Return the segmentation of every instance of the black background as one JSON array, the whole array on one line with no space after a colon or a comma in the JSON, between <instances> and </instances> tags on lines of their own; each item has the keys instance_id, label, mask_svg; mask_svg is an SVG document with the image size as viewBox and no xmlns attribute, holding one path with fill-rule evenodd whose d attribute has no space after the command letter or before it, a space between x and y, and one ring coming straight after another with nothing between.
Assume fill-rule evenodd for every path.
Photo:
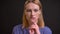
<instances>
[{"instance_id":1,"label":"black background","mask_svg":"<svg viewBox=\"0 0 60 34\"><path fill-rule=\"evenodd\" d=\"M1 26L0 24L1 28L0 26L1 31L0 29L1 34L11 34L12 32L13 27L18 24L21 24L22 22L23 8L23 7L25 0L2 0L1 5L2 9L1 7L1 18L0 16L1 22L0 20ZM60 29L60 15L59 10L60 12L59 8L60 10L59 6L60 8L60 1L58 0L41 0L41 1L43 8L43 13L45 24L45 25L50 27L53 33L54 34L59 34L60 32L59 33Z\"/></svg>"}]
</instances>

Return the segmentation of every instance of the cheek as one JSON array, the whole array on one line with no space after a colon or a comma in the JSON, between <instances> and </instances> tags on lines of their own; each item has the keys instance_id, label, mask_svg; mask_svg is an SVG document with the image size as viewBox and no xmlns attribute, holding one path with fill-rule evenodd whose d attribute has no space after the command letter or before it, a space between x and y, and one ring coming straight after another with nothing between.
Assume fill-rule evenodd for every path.
<instances>
[{"instance_id":1,"label":"cheek","mask_svg":"<svg viewBox=\"0 0 60 34\"><path fill-rule=\"evenodd\" d=\"M35 16L37 17L35 18L39 18L40 14L37 13Z\"/></svg>"},{"instance_id":2,"label":"cheek","mask_svg":"<svg viewBox=\"0 0 60 34\"><path fill-rule=\"evenodd\" d=\"M26 13L26 16L29 17L30 17L30 13Z\"/></svg>"},{"instance_id":3,"label":"cheek","mask_svg":"<svg viewBox=\"0 0 60 34\"><path fill-rule=\"evenodd\" d=\"M35 15L38 19L41 13L42 12L40 12L37 12Z\"/></svg>"},{"instance_id":4,"label":"cheek","mask_svg":"<svg viewBox=\"0 0 60 34\"><path fill-rule=\"evenodd\" d=\"M27 21L30 17L30 13L25 13Z\"/></svg>"},{"instance_id":5,"label":"cheek","mask_svg":"<svg viewBox=\"0 0 60 34\"><path fill-rule=\"evenodd\" d=\"M35 15L38 17L38 19L41 14L41 12L39 12Z\"/></svg>"}]
</instances>

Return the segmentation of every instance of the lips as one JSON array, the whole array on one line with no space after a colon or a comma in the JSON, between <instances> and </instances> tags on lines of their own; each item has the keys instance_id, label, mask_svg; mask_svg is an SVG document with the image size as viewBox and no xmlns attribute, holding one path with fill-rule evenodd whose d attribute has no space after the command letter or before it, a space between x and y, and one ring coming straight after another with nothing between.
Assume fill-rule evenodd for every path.
<instances>
[{"instance_id":1,"label":"lips","mask_svg":"<svg viewBox=\"0 0 60 34\"><path fill-rule=\"evenodd\" d=\"M34 16L30 18L31 24L34 24L36 21L36 16L35 18Z\"/></svg>"},{"instance_id":2,"label":"lips","mask_svg":"<svg viewBox=\"0 0 60 34\"><path fill-rule=\"evenodd\" d=\"M35 17L31 17L31 19L35 19Z\"/></svg>"}]
</instances>

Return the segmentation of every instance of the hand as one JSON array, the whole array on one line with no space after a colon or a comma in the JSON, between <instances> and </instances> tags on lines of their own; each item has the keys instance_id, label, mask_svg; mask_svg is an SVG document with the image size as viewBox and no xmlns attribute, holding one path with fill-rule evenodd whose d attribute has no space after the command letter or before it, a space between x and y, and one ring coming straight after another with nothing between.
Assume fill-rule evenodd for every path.
<instances>
[{"instance_id":1,"label":"hand","mask_svg":"<svg viewBox=\"0 0 60 34\"><path fill-rule=\"evenodd\" d=\"M30 31L29 29L30 34L35 34L33 33L40 34L39 28L37 24L35 23L33 24L29 27Z\"/></svg>"},{"instance_id":2,"label":"hand","mask_svg":"<svg viewBox=\"0 0 60 34\"><path fill-rule=\"evenodd\" d=\"M30 29L29 32L30 34L34 34L34 30Z\"/></svg>"}]
</instances>

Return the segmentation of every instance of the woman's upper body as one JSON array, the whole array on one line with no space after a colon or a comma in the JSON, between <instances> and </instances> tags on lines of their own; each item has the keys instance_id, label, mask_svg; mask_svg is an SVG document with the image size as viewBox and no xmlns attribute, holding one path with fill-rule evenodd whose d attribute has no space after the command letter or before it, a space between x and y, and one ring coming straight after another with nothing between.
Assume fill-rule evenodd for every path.
<instances>
[{"instance_id":1,"label":"woman's upper body","mask_svg":"<svg viewBox=\"0 0 60 34\"><path fill-rule=\"evenodd\" d=\"M42 14L42 7L40 2L38 1L40 0L27 0L24 5L24 9L22 23L23 21L22 25L19 25L15 26L13 30L13 34L52 34L52 33L49 27L44 26L44 22ZM22 29L22 27L23 27L23 28Z\"/></svg>"},{"instance_id":2,"label":"woman's upper body","mask_svg":"<svg viewBox=\"0 0 60 34\"><path fill-rule=\"evenodd\" d=\"M14 27L13 30L12 34L29 34L29 28L24 28L23 30L22 25L18 25ZM43 28L39 28L40 34L52 34L52 32L50 28L46 26Z\"/></svg>"}]
</instances>

